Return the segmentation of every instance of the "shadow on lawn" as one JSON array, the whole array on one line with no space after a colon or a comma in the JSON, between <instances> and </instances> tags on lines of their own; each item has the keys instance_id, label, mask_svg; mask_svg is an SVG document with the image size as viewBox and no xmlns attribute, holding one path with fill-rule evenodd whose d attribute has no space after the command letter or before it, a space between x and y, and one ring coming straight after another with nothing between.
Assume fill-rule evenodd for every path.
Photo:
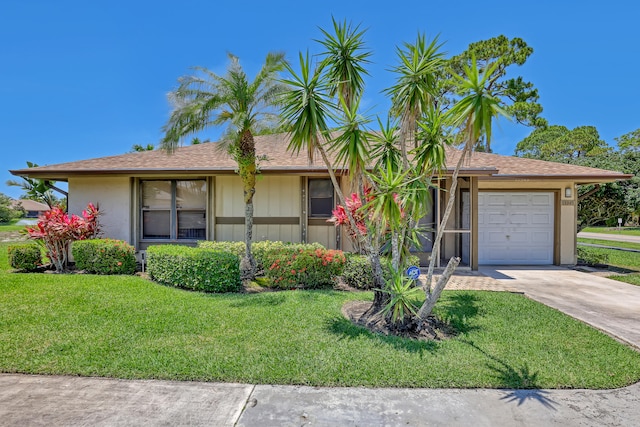
<instances>
[{"instance_id":1,"label":"shadow on lawn","mask_svg":"<svg viewBox=\"0 0 640 427\"><path fill-rule=\"evenodd\" d=\"M471 341L464 340L459 341L470 346L478 351L489 359L487 363L488 368L495 372L500 380L506 387L513 388L513 390L504 391L507 393L500 399L509 402L517 402L518 407L528 400L533 400L537 401L545 407L554 410L556 402L546 396L550 393L541 389L538 383L538 372L531 372L526 364L518 368L510 365L503 360L486 352Z\"/></svg>"},{"instance_id":2,"label":"shadow on lawn","mask_svg":"<svg viewBox=\"0 0 640 427\"><path fill-rule=\"evenodd\" d=\"M342 316L337 316L327 320L327 329L332 333L337 335L342 339L356 339L363 337L389 345L396 349L413 353L419 353L421 357L425 352L433 353L438 350L439 346L438 342L434 341L425 341L413 340L396 336L372 332L365 327L357 325L348 319Z\"/></svg>"},{"instance_id":3,"label":"shadow on lawn","mask_svg":"<svg viewBox=\"0 0 640 427\"><path fill-rule=\"evenodd\" d=\"M479 299L475 294L462 292L450 295L442 299L438 302L437 311L439 317L455 329L457 333L466 333L480 329L479 327L470 323L470 320L480 314L480 310L477 303Z\"/></svg>"}]
</instances>

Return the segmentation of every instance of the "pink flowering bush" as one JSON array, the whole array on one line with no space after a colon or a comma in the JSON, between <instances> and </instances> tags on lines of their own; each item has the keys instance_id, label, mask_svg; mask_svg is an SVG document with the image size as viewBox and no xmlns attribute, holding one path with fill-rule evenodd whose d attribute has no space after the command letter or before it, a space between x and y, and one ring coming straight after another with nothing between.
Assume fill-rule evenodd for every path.
<instances>
[{"instance_id":1,"label":"pink flowering bush","mask_svg":"<svg viewBox=\"0 0 640 427\"><path fill-rule=\"evenodd\" d=\"M44 246L47 252L47 256L55 268L57 272L64 272L67 266L68 255L70 246L73 241L89 239L95 237L100 233L100 229L98 221L99 209L90 202L86 209L82 213L82 218L75 215L70 216L59 207L54 207L40 216L37 225L30 227L26 227L26 232L29 238L41 242Z\"/></svg>"},{"instance_id":2,"label":"pink flowering bush","mask_svg":"<svg viewBox=\"0 0 640 427\"><path fill-rule=\"evenodd\" d=\"M283 249L265 254L263 259L265 276L270 279L273 286L283 289L305 288L310 289L324 287L333 285L335 277L341 275L345 262L345 255L341 250L313 249L292 249Z\"/></svg>"}]
</instances>

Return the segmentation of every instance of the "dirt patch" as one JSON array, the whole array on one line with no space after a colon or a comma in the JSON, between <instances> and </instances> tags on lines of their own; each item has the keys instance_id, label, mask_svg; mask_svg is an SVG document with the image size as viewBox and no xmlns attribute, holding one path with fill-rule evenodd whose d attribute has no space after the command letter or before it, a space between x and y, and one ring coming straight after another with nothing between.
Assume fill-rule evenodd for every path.
<instances>
[{"instance_id":1,"label":"dirt patch","mask_svg":"<svg viewBox=\"0 0 640 427\"><path fill-rule=\"evenodd\" d=\"M5 232L0 232L0 242L13 242L26 241L28 240L24 234L23 234L19 231L3 231Z\"/></svg>"},{"instance_id":2,"label":"dirt patch","mask_svg":"<svg viewBox=\"0 0 640 427\"><path fill-rule=\"evenodd\" d=\"M368 329L372 332L387 335L393 335L416 340L427 341L439 341L450 338L456 335L457 331L449 324L438 319L434 316L430 316L427 320L418 324L411 324L404 328L391 328L380 313L371 314L367 311L371 306L372 302L362 301L349 301L343 305L342 310L343 315L357 325L362 326Z\"/></svg>"}]
</instances>

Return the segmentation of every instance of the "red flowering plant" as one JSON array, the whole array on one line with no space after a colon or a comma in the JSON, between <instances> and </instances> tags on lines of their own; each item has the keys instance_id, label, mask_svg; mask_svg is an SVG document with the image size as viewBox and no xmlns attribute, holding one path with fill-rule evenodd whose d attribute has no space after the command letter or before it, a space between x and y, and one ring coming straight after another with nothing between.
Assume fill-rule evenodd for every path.
<instances>
[{"instance_id":1,"label":"red flowering plant","mask_svg":"<svg viewBox=\"0 0 640 427\"><path fill-rule=\"evenodd\" d=\"M41 242L46 249L48 258L54 266L57 272L62 272L66 270L69 250L72 241L89 239L97 236L100 232L100 227L98 221L99 209L90 202L86 209L82 213L82 218L76 215L70 216L59 207L54 207L40 216L37 225L30 227L26 227L26 232L29 238Z\"/></svg>"},{"instance_id":2,"label":"red flowering plant","mask_svg":"<svg viewBox=\"0 0 640 427\"><path fill-rule=\"evenodd\" d=\"M377 201L372 188L368 187L364 191L364 204L357 193L352 193L345 201L346 208L340 204L332 212L332 217L327 221L334 223L336 227L341 226L345 226L349 237L351 238L355 248L360 248L359 243L361 239L369 234L368 226L374 223L378 233L382 232L381 236L383 240L387 237L389 225L385 218L380 218L378 202L385 202L384 195L380 196ZM405 214L404 203L400 198L397 193L391 193L391 204L396 206L394 210L400 215L396 220L405 220ZM352 227L347 214L347 210L354 220L356 228Z\"/></svg>"},{"instance_id":3,"label":"red flowering plant","mask_svg":"<svg viewBox=\"0 0 640 427\"><path fill-rule=\"evenodd\" d=\"M341 274L346 261L344 253L338 250L319 249L297 249L293 250L283 249L268 255L269 264L265 266L265 276L271 279L274 286L282 289L309 288L317 288L332 285L335 277Z\"/></svg>"}]
</instances>

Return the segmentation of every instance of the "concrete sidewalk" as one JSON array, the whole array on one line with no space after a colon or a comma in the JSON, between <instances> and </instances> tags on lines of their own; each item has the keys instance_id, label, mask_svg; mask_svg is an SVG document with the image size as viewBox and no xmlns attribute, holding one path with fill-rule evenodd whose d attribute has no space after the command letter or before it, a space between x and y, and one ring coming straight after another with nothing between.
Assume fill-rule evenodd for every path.
<instances>
[{"instance_id":1,"label":"concrete sidewalk","mask_svg":"<svg viewBox=\"0 0 640 427\"><path fill-rule=\"evenodd\" d=\"M127 380L96 378L0 374L0 426L7 426L311 426L588 426L640 426L640 384L614 390L520 390L464 389L382 389L252 385L216 383Z\"/></svg>"}]
</instances>

